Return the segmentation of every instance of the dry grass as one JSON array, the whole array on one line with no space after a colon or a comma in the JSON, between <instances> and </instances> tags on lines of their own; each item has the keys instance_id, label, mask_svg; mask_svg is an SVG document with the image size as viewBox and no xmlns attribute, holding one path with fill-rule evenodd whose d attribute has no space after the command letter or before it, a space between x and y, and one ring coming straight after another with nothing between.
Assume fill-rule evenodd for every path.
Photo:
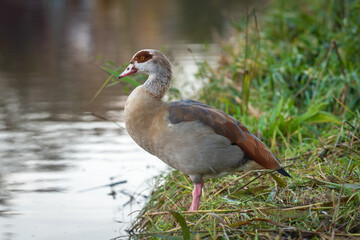
<instances>
[{"instance_id":1,"label":"dry grass","mask_svg":"<svg viewBox=\"0 0 360 240\"><path fill-rule=\"evenodd\" d=\"M276 239L358 239L360 235L360 182L360 157L359 124L356 129L338 129L341 135L330 135L327 139L322 139L325 145L319 146L295 158L283 159L284 165L288 166L287 171L291 173L292 179L280 179L276 173L262 172L241 173L218 179L211 179L206 182L200 210L196 213L186 211L191 203L191 195L192 185L187 177L178 171L174 171L167 175L158 177L161 184L153 191L151 199L129 231L132 236L137 236L143 239L165 238L183 235L182 229L177 220L172 216L171 211L178 212L185 218L187 228L192 238L197 239L211 238L216 239L241 238Z\"/></svg>"}]
</instances>

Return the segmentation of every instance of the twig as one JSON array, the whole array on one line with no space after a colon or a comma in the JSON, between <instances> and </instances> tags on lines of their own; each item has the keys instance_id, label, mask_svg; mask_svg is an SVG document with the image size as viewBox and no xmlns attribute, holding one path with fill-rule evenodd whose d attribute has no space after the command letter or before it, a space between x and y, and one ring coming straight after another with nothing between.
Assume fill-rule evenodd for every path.
<instances>
[{"instance_id":1,"label":"twig","mask_svg":"<svg viewBox=\"0 0 360 240\"><path fill-rule=\"evenodd\" d=\"M105 117L99 115L93 112L91 112L92 115L106 121L109 121L115 123L119 128L124 129L124 127L123 127L116 122L112 120L108 119Z\"/></svg>"},{"instance_id":2,"label":"twig","mask_svg":"<svg viewBox=\"0 0 360 240\"><path fill-rule=\"evenodd\" d=\"M121 184L127 183L127 180L124 180L120 181L113 183L103 185L90 188L78 191L80 192L84 192L93 190L102 188L107 187L111 187Z\"/></svg>"},{"instance_id":3,"label":"twig","mask_svg":"<svg viewBox=\"0 0 360 240\"><path fill-rule=\"evenodd\" d=\"M360 156L360 153L348 146L349 145L345 142L346 143L337 144L331 147L335 148L334 149L334 153L335 151L335 149L339 147L348 147L348 150ZM324 146L324 149L318 158L323 159L327 153L330 149L330 146L329 148L325 148ZM354 141L351 143L360 143L360 141Z\"/></svg>"},{"instance_id":4,"label":"twig","mask_svg":"<svg viewBox=\"0 0 360 240\"><path fill-rule=\"evenodd\" d=\"M234 182L236 182L242 178L250 174L252 172L250 171L248 172L247 172L244 174L243 174L239 177L230 182L231 183L226 184L226 186L221 189L213 195L214 197L221 193L229 187L227 186L231 186Z\"/></svg>"}]
</instances>

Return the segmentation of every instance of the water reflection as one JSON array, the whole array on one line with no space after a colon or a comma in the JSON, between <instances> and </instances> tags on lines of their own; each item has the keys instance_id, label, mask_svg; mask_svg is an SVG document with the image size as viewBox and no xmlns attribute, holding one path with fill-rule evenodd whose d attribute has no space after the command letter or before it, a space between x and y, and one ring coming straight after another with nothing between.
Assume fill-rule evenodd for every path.
<instances>
[{"instance_id":1,"label":"water reflection","mask_svg":"<svg viewBox=\"0 0 360 240\"><path fill-rule=\"evenodd\" d=\"M228 30L227 16L235 17L245 11L246 1L234 1L203 0L199 1L181 0L132 1L105 0L52 1L1 0L0 8L0 239L107 239L120 235L134 215L128 216L129 212L139 209L154 183L152 177L165 169L164 164L137 147L123 129L110 122L103 121L91 115L91 111L121 123L123 106L126 98L123 85L104 89L94 103L88 103L108 75L100 69L106 59L119 63L127 62L134 52L142 48L155 48L164 50L174 63L176 81L174 85L190 96L196 92L190 77L196 70L194 60L205 58L211 62L215 62L216 47L210 44L209 52L204 51L203 42L211 43L213 31L223 34ZM109 188L102 188L79 193L82 190L123 180L128 182ZM116 191L115 201L108 194ZM191 55L187 50L188 46L194 51Z\"/></svg>"}]
</instances>

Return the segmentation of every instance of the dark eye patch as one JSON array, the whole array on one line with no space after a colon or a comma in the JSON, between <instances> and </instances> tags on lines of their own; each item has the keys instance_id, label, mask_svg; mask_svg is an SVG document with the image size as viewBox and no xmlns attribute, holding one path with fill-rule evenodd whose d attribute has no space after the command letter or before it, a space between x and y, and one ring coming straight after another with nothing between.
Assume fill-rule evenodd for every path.
<instances>
[{"instance_id":1,"label":"dark eye patch","mask_svg":"<svg viewBox=\"0 0 360 240\"><path fill-rule=\"evenodd\" d=\"M142 63L147 61L151 59L152 59L153 56L148 52L150 51L142 51L138 53L137 53L132 60L133 61L137 61L138 63Z\"/></svg>"}]
</instances>

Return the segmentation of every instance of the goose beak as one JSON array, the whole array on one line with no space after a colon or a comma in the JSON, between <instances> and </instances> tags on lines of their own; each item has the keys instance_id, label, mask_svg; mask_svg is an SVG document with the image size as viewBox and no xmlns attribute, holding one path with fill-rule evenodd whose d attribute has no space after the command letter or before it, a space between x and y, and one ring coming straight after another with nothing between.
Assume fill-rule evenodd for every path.
<instances>
[{"instance_id":1,"label":"goose beak","mask_svg":"<svg viewBox=\"0 0 360 240\"><path fill-rule=\"evenodd\" d=\"M119 79L123 77L125 77L137 72L139 70L133 65L135 64L131 64L119 75Z\"/></svg>"}]
</instances>

